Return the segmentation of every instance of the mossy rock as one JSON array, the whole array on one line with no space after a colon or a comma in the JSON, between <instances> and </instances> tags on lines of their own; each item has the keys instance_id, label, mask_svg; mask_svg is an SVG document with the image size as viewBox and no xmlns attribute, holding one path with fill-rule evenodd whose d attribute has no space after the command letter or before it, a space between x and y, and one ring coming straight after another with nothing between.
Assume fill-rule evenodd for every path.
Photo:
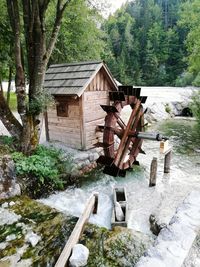
<instances>
[{"instance_id":1,"label":"mossy rock","mask_svg":"<svg viewBox=\"0 0 200 267\"><path fill-rule=\"evenodd\" d=\"M0 259L6 256L10 256L16 253L21 248L22 248L26 243L27 247L24 252L21 256L21 260L27 259L31 258L32 262L32 266L43 266L41 267L50 266L54 266L54 265L62 250L75 225L77 218L69 217L65 216L53 209L27 197L17 197L7 200L8 203L14 200L15 204L7 209L14 211L16 214L21 215L21 218L16 222L10 225L4 225L0 226L0 232L1 238L0 242L4 242L8 243L5 249L0 250ZM27 229L31 230L41 238L36 246L32 248L31 244L27 243L25 239ZM15 234L15 239L8 242L6 242L6 236ZM0 204L4 203L0 200ZM1 267L1 261L0 264Z\"/></svg>"},{"instance_id":2,"label":"mossy rock","mask_svg":"<svg viewBox=\"0 0 200 267\"><path fill-rule=\"evenodd\" d=\"M7 242L6 248L0 250L0 258L7 256L17 255L19 249L25 245L27 246L23 253L20 256L20 264L27 260L31 259L32 264L28 266L47 267L54 266L54 265L61 252L75 225L77 218L67 217L53 209L27 197L22 196L7 200L9 210L21 216L18 220L9 225L0 225L0 245L3 242ZM120 227L116 227L111 231L105 228L101 228L90 224L86 224L84 232L79 242L87 246L90 252L87 267L129 267L129 266L133 267L138 260L149 246L152 240L140 233L134 233L130 230ZM26 233L30 229L41 238L36 246L32 247L26 240ZM14 239L8 242L6 240L6 236L15 235ZM16 204L10 206L11 201L12 201ZM4 203L0 200L0 204Z\"/></svg>"},{"instance_id":3,"label":"mossy rock","mask_svg":"<svg viewBox=\"0 0 200 267\"><path fill-rule=\"evenodd\" d=\"M100 228L93 225L87 225L81 240L81 243L85 245L89 249L90 253L88 262L87 267L125 267L133 267L149 246L153 240L147 236L142 234L138 232L134 233L133 231L126 228L116 227L111 231L104 228Z\"/></svg>"}]
</instances>

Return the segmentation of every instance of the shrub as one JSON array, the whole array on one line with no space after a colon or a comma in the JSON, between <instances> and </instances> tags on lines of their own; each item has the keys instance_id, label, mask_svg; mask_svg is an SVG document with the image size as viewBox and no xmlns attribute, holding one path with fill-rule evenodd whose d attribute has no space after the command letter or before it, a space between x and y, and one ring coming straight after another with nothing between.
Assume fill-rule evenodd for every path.
<instances>
[{"instance_id":1,"label":"shrub","mask_svg":"<svg viewBox=\"0 0 200 267\"><path fill-rule=\"evenodd\" d=\"M12 146L14 143L14 138L9 136L0 136L0 143L4 145Z\"/></svg>"},{"instance_id":2,"label":"shrub","mask_svg":"<svg viewBox=\"0 0 200 267\"><path fill-rule=\"evenodd\" d=\"M190 106L192 110L193 115L196 117L199 128L200 128L200 91L196 92L195 92L192 97L192 101L190 105Z\"/></svg>"},{"instance_id":3,"label":"shrub","mask_svg":"<svg viewBox=\"0 0 200 267\"><path fill-rule=\"evenodd\" d=\"M194 79L194 75L191 73L189 72L185 72L179 76L175 82L175 86L182 87L184 87L188 85L191 85Z\"/></svg>"},{"instance_id":4,"label":"shrub","mask_svg":"<svg viewBox=\"0 0 200 267\"><path fill-rule=\"evenodd\" d=\"M165 111L170 114L171 113L171 109L168 103L165 105Z\"/></svg>"},{"instance_id":5,"label":"shrub","mask_svg":"<svg viewBox=\"0 0 200 267\"><path fill-rule=\"evenodd\" d=\"M200 86L200 71L195 78L192 84L194 86L198 86L196 87Z\"/></svg>"},{"instance_id":6,"label":"shrub","mask_svg":"<svg viewBox=\"0 0 200 267\"><path fill-rule=\"evenodd\" d=\"M49 148L39 145L38 147L32 155L27 157L20 152L15 152L11 154L16 165L17 175L25 179L26 187L30 193L32 197L40 197L40 196L51 192L55 190L63 189L68 182L69 178L69 169L73 169L72 168L70 157L63 159L61 157L62 153L63 152L54 148Z\"/></svg>"}]
</instances>

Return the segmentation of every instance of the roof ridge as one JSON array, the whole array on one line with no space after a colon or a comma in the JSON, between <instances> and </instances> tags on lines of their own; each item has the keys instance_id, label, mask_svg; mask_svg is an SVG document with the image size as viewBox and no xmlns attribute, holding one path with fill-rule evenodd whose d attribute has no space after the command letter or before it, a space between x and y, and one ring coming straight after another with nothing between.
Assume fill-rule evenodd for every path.
<instances>
[{"instance_id":1,"label":"roof ridge","mask_svg":"<svg viewBox=\"0 0 200 267\"><path fill-rule=\"evenodd\" d=\"M51 68L64 67L67 66L65 67L70 66L75 66L86 65L99 64L103 63L103 60L99 60L97 61L91 61L75 62L69 63L57 64L53 64L48 67Z\"/></svg>"}]
</instances>

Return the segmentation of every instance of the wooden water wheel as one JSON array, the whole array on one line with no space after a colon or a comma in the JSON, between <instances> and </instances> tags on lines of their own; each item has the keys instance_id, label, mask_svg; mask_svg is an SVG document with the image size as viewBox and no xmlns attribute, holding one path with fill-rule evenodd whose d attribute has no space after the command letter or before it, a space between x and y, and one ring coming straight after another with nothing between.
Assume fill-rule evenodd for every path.
<instances>
[{"instance_id":1,"label":"wooden water wheel","mask_svg":"<svg viewBox=\"0 0 200 267\"><path fill-rule=\"evenodd\" d=\"M138 153L144 153L141 147L142 145L143 139L138 137L138 133L144 132L144 113L142 104L146 102L147 97L140 97L141 88L134 88L130 86L120 86L119 91L115 92L110 92L110 99L111 105L107 106L105 105L101 106L107 114L105 118L105 125L101 126L98 126L98 130L103 132L103 143L98 143L97 146L102 146L104 151L104 156L100 156L100 158L96 162L105 165L104 173L114 176L125 176L126 170L131 168L133 164L139 165L139 163L136 159ZM123 108L128 105L131 105L132 110L131 114L128 120L127 125L124 121L121 116L121 112Z\"/></svg>"}]
</instances>

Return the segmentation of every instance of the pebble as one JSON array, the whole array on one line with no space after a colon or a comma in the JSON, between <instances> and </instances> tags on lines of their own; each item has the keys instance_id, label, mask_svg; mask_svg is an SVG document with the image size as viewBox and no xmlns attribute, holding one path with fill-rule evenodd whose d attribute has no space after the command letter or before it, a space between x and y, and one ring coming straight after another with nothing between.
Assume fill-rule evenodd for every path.
<instances>
[{"instance_id":1,"label":"pebble","mask_svg":"<svg viewBox=\"0 0 200 267\"><path fill-rule=\"evenodd\" d=\"M10 207L14 206L15 204L14 200L13 202L12 200L9 204Z\"/></svg>"}]
</instances>

